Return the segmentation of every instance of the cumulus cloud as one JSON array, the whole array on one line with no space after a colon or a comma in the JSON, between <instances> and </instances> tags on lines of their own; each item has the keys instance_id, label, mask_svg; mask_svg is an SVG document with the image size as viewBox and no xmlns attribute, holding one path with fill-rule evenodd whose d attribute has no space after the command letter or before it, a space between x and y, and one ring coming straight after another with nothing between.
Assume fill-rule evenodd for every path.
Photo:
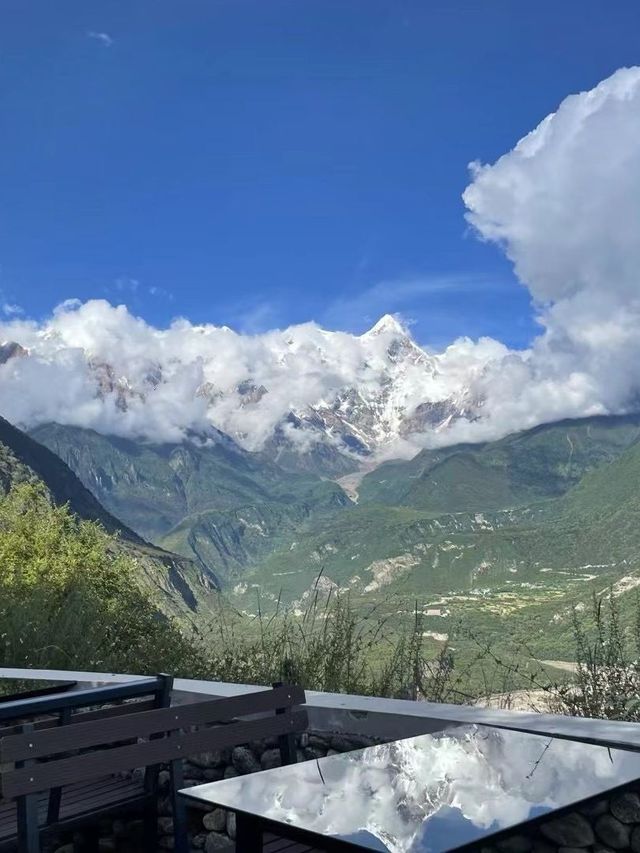
<instances>
[{"instance_id":1,"label":"cumulus cloud","mask_svg":"<svg viewBox=\"0 0 640 853\"><path fill-rule=\"evenodd\" d=\"M24 309L19 305L15 303L5 301L2 304L2 312L6 317L10 317L24 314Z\"/></svg>"},{"instance_id":2,"label":"cumulus cloud","mask_svg":"<svg viewBox=\"0 0 640 853\"><path fill-rule=\"evenodd\" d=\"M100 300L63 303L45 322L34 323L15 313L0 321L0 340L18 342L27 352L0 365L0 413L27 427L51 420L157 441L178 441L193 430L200 432L214 425L253 451L261 448L290 412L329 411L328 436L337 441L336 417L357 423L352 434L386 456L413 452L420 446L489 439L556 419L625 411L638 407L640 380L640 69L621 69L592 90L567 97L553 114L493 164L472 164L472 179L464 194L468 219L479 238L496 243L510 257L520 281L532 294L541 330L526 351L512 351L494 339L459 339L437 354L419 349L391 317L364 336L327 331L313 322L255 334L177 319L165 330L148 325L125 308ZM471 417L445 418L442 424L416 419L408 432L405 424L426 404L448 403ZM407 282L400 296L413 298L428 289L452 284L447 281ZM374 308L381 311L389 293L383 283L372 290ZM284 426L290 438L308 446L314 434ZM127 279L125 289L135 292L138 284ZM468 279L459 279L458 288L472 287Z\"/></svg>"},{"instance_id":3,"label":"cumulus cloud","mask_svg":"<svg viewBox=\"0 0 640 853\"><path fill-rule=\"evenodd\" d=\"M535 299L543 331L527 353L511 355L485 371L476 388L485 399L483 421L471 428L459 425L459 432L484 432L490 438L501 425L506 431L564 417L623 411L636 407L640 385L640 107L640 68L621 69L590 91L567 97L553 114L492 165L472 164L472 180L463 197L468 209L467 218L481 238L499 244L513 263L516 273Z\"/></svg>"},{"instance_id":4,"label":"cumulus cloud","mask_svg":"<svg viewBox=\"0 0 640 853\"><path fill-rule=\"evenodd\" d=\"M168 329L157 329L131 314L124 305L114 306L101 299L82 304L72 300L60 305L43 324L20 319L0 324L0 339L18 342L27 352L0 365L0 412L14 422L27 427L50 421L90 427L102 432L148 438L155 441L178 441L190 431L204 431L212 425L226 432L250 449L260 449L278 424L291 412L303 413L308 406L330 405L339 391L356 386L365 400L379 394L386 386L391 407L414 407L424 399L445 397L451 392L446 376L432 369L436 362L415 346L416 363L403 365L403 384L389 383L389 371L397 368L389 354L389 345L398 336L398 324L358 337L342 332L328 332L312 322L257 335L239 334L227 327L194 325L185 319L176 319ZM309 435L292 430L290 438L308 442ZM452 371L453 382L460 385L464 377Z\"/></svg>"}]
</instances>

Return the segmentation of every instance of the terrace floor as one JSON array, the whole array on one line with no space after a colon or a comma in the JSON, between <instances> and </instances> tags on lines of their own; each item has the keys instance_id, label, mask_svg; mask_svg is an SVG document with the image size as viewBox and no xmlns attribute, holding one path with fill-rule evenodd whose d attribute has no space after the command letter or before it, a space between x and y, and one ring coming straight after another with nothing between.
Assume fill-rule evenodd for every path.
<instances>
[{"instance_id":1,"label":"terrace floor","mask_svg":"<svg viewBox=\"0 0 640 853\"><path fill-rule=\"evenodd\" d=\"M559 770L565 767L564 793L569 789L569 800L556 792L557 808L530 824L506 824L496 842L482 843L486 851L529 853L536 847L554 853L569 847L595 853L603 848L640 851L640 728L634 724L473 707L315 693L308 693L309 729L297 739L296 784L275 772L279 761L274 743L268 739L207 756L192 756L184 762L185 789L207 785L216 792L210 804L192 802L188 811L190 851L236 850L237 824L234 810L224 807L224 797L241 796L257 814L266 807L255 791L272 789L280 801L295 792L308 791L298 803L298 817L311 797L326 797L316 811L323 814L333 805L326 789L336 782L339 753L349 753L343 764L354 777L358 750L373 755L380 744L402 764L408 754L429 756L432 767L441 731L458 732L448 736L451 744L468 744L472 729L486 759L490 749L508 756L510 762L499 770L506 779L531 743L531 777L540 785L562 775ZM139 852L145 837L140 815L116 815L98 818L93 828L100 833L99 851ZM75 681L88 685L129 683L137 678L130 675L18 670L0 668L0 679L38 679L40 689L55 688L55 682ZM171 705L178 706L251 692L259 687L177 679L174 686ZM396 835L380 833L369 839L366 829L348 837L353 849L388 850L393 852L426 850L412 836L411 847L394 823ZM372 826L367 817L376 803L370 776L364 776L368 799L351 783L349 803L342 796L341 813L353 813L356 826ZM334 848L335 832L326 831L326 846L266 833L264 849L272 853L306 853ZM159 850L173 850L171 803L168 794L168 770L162 770L159 779ZM419 785L416 777L405 791L415 789L414 810L432 798L432 787ZM584 778L602 776L601 787L580 787L580 776L570 775L579 755ZM56 839L47 849L68 853L81 848L82 836L76 836L74 849L67 838ZM443 851L461 845L446 840L428 850ZM475 799L490 801L475 779ZM325 788L314 783L317 765ZM307 829L308 816L299 820L301 830ZM251 780L261 781L256 789ZM506 748L513 741L517 748Z\"/></svg>"}]
</instances>

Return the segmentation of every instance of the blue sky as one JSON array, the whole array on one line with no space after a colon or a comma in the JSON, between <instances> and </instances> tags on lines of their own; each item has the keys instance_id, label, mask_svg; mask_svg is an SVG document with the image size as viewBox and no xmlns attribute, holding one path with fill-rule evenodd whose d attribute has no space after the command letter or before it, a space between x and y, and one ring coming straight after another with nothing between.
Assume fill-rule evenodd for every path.
<instances>
[{"instance_id":1,"label":"blue sky","mask_svg":"<svg viewBox=\"0 0 640 853\"><path fill-rule=\"evenodd\" d=\"M125 303L151 323L165 326L176 314L251 331L313 319L328 326L361 332L385 311L414 319L417 339L437 346L461 334L496 336L511 346L524 346L535 332L527 291L518 285L499 250L470 236L460 195L468 182L469 161L494 162L570 93L590 88L617 68L640 61L640 6L635 0L539 2L436 0L131 0L56 0L4 0L0 35L0 288L4 301L20 305L29 316L42 317L63 299L102 297Z\"/></svg>"}]
</instances>

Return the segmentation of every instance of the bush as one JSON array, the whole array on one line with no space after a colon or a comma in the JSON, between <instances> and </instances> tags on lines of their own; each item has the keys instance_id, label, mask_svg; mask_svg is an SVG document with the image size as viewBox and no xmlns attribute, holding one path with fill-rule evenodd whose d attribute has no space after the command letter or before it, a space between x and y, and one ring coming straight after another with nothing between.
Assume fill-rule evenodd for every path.
<instances>
[{"instance_id":1,"label":"bush","mask_svg":"<svg viewBox=\"0 0 640 853\"><path fill-rule=\"evenodd\" d=\"M206 642L210 671L216 680L257 684L270 684L276 681L292 681L312 690L440 701L460 701L461 696L456 689L452 652L446 647L434 658L428 656L423 647L422 619L417 607L415 622L399 634L389 629L386 620L380 617L374 607L365 616L353 608L348 594L337 596L331 593L325 599L317 593L302 616L280 610L266 620L260 613L255 619L222 615L210 629Z\"/></svg>"},{"instance_id":2,"label":"bush","mask_svg":"<svg viewBox=\"0 0 640 853\"><path fill-rule=\"evenodd\" d=\"M424 655L421 616L403 634L392 634L373 609L365 618L351 607L348 596L321 599L317 594L302 617L285 612L266 620L261 617L254 621L221 609L217 621L204 633L185 627L163 613L138 581L136 561L97 523L80 520L65 507L53 506L43 485L19 484L0 500L0 666L143 673L164 671L180 676L267 685L282 680L297 682L307 689L438 700L458 698L452 682L453 658L447 648L433 660Z\"/></svg>"},{"instance_id":3,"label":"bush","mask_svg":"<svg viewBox=\"0 0 640 853\"><path fill-rule=\"evenodd\" d=\"M593 596L591 613L581 617L574 609L573 616L573 628L575 640L577 668L574 680L567 684L556 686L551 701L551 708L557 712L578 716L635 721L640 720L640 609L636 606L636 621L632 629L624 631L621 621L620 612L615 598L611 592L606 598Z\"/></svg>"},{"instance_id":4,"label":"bush","mask_svg":"<svg viewBox=\"0 0 640 853\"><path fill-rule=\"evenodd\" d=\"M0 499L0 664L7 666L133 672L180 671L198 676L206 670L204 660L173 621L163 616L155 604L136 582L136 562L120 549L116 539L106 533L97 523L79 520L65 507L52 506L44 487L38 484L20 484Z\"/></svg>"}]
</instances>

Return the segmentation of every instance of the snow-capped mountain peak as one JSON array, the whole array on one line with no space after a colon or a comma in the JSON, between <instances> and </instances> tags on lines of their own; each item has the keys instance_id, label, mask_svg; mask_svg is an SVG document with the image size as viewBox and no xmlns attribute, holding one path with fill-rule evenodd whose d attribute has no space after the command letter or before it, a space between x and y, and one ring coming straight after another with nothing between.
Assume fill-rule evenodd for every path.
<instances>
[{"instance_id":1,"label":"snow-capped mountain peak","mask_svg":"<svg viewBox=\"0 0 640 853\"><path fill-rule=\"evenodd\" d=\"M465 372L459 370L452 379L440 356L425 352L398 318L387 313L362 335L326 330L312 322L248 337L224 327L194 326L182 320L165 330L152 329L125 310L95 301L61 311L43 328L23 325L14 329L22 335L0 350L0 412L27 428L49 421L92 428L100 432L169 443L207 434L209 426L220 430L249 450L285 454L294 468L304 456L322 457L315 469L330 472L358 466L358 459L391 452L415 433L438 428L463 414L457 401L465 396Z\"/></svg>"},{"instance_id":2,"label":"snow-capped mountain peak","mask_svg":"<svg viewBox=\"0 0 640 853\"><path fill-rule=\"evenodd\" d=\"M405 327L396 316L389 314L385 314L366 332L360 337L364 338L386 334L391 334L401 336L406 336L410 337L409 333Z\"/></svg>"}]
</instances>

